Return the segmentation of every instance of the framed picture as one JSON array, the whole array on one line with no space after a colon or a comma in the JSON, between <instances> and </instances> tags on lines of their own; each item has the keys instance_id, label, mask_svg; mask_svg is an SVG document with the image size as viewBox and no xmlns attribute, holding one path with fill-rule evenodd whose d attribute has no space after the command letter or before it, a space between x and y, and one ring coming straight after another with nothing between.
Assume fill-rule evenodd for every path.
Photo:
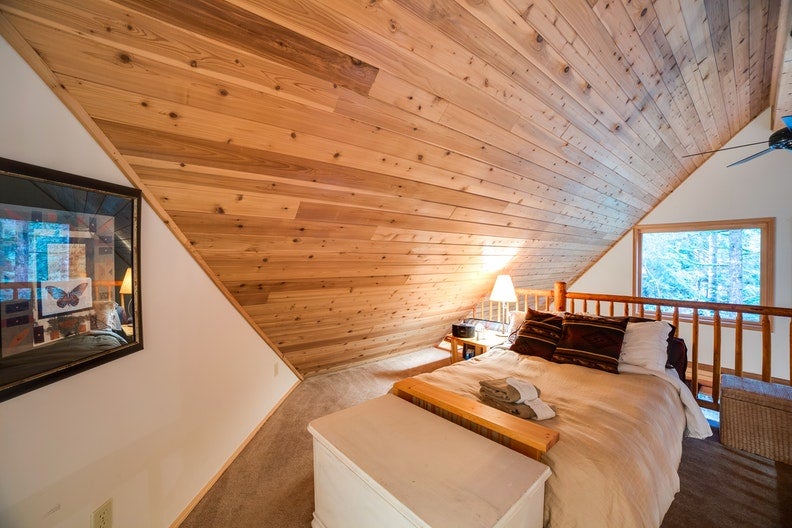
<instances>
[{"instance_id":1,"label":"framed picture","mask_svg":"<svg viewBox=\"0 0 792 528\"><path fill-rule=\"evenodd\" d=\"M0 158L0 311L0 402L143 348L140 302L140 218L141 194L139 190Z\"/></svg>"},{"instance_id":2,"label":"framed picture","mask_svg":"<svg viewBox=\"0 0 792 528\"><path fill-rule=\"evenodd\" d=\"M77 311L90 310L93 306L92 300L91 277L86 277L61 281L41 281L39 288L38 314L43 318Z\"/></svg>"}]
</instances>

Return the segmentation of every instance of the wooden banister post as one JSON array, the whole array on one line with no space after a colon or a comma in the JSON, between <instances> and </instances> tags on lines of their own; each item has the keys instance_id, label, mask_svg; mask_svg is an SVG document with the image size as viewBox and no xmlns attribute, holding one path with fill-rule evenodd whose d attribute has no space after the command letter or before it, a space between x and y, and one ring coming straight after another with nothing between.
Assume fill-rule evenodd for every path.
<instances>
[{"instance_id":1,"label":"wooden banister post","mask_svg":"<svg viewBox=\"0 0 792 528\"><path fill-rule=\"evenodd\" d=\"M721 345L722 331L720 311L716 310L713 317L713 343L712 388L712 397L714 402L719 402L721 367Z\"/></svg>"},{"instance_id":2,"label":"wooden banister post","mask_svg":"<svg viewBox=\"0 0 792 528\"><path fill-rule=\"evenodd\" d=\"M699 324L699 318L698 309L694 309L692 313L691 344L691 360L692 364L691 369L692 373L691 380L691 386L694 396L698 401L699 397L698 372L698 346Z\"/></svg>"},{"instance_id":3,"label":"wooden banister post","mask_svg":"<svg viewBox=\"0 0 792 528\"><path fill-rule=\"evenodd\" d=\"M557 312L566 311L566 283L562 281L558 281L554 283L554 292L555 308Z\"/></svg>"},{"instance_id":4,"label":"wooden banister post","mask_svg":"<svg viewBox=\"0 0 792 528\"><path fill-rule=\"evenodd\" d=\"M734 346L735 352L735 366L734 364L735 375L742 376L743 370L743 316L742 312L737 312L735 320L735 342Z\"/></svg>"},{"instance_id":5,"label":"wooden banister post","mask_svg":"<svg viewBox=\"0 0 792 528\"><path fill-rule=\"evenodd\" d=\"M766 314L762 314L761 319L762 345L762 380L769 383L771 379L771 332L770 317Z\"/></svg>"}]
</instances>

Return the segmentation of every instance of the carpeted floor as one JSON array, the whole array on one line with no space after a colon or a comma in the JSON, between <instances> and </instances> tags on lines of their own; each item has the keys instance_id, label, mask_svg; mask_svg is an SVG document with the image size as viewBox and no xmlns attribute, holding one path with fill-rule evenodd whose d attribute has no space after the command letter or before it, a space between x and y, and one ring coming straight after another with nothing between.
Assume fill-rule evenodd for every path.
<instances>
[{"instance_id":1,"label":"carpeted floor","mask_svg":"<svg viewBox=\"0 0 792 528\"><path fill-rule=\"evenodd\" d=\"M384 394L389 390L394 381L449 364L448 352L434 348L423 350L308 379L299 385L272 416L181 525L181 528L270 527L277 528L310 527L313 509L312 439L306 428L311 420ZM685 439L680 469L681 488L663 522L662 528L719 527L792 528L792 466L777 464L764 458L724 448L716 439L704 440Z\"/></svg>"},{"instance_id":2,"label":"carpeted floor","mask_svg":"<svg viewBox=\"0 0 792 528\"><path fill-rule=\"evenodd\" d=\"M719 441L719 431L715 428L713 437L705 440L685 439L680 470L680 490L665 517L661 528L691 527L750 528L792 527L792 466L775 462L759 456L725 447Z\"/></svg>"}]
</instances>

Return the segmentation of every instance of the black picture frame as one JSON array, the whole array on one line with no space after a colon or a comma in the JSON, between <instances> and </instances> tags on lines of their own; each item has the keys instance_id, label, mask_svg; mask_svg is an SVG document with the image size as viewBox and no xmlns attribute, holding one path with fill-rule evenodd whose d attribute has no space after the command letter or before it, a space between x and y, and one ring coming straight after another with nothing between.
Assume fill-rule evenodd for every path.
<instances>
[{"instance_id":1,"label":"black picture frame","mask_svg":"<svg viewBox=\"0 0 792 528\"><path fill-rule=\"evenodd\" d=\"M0 402L143 349L140 279L140 232L141 190L0 157L0 328ZM137 307L127 314L127 306Z\"/></svg>"}]
</instances>

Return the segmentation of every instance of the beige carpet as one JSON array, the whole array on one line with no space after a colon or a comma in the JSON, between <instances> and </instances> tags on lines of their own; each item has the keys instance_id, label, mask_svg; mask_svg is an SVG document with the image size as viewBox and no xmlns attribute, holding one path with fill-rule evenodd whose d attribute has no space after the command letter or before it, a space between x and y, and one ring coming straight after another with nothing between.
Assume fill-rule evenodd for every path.
<instances>
[{"instance_id":1,"label":"beige carpet","mask_svg":"<svg viewBox=\"0 0 792 528\"><path fill-rule=\"evenodd\" d=\"M705 440L685 439L680 470L680 490L665 517L661 528L704 527L733 528L792 528L792 466L772 461L760 456L729 448L719 443L719 431L715 428L713 437Z\"/></svg>"},{"instance_id":2,"label":"beige carpet","mask_svg":"<svg viewBox=\"0 0 792 528\"><path fill-rule=\"evenodd\" d=\"M387 393L394 381L448 364L448 352L432 348L413 353L386 359L335 373L310 378L299 385L267 422L182 524L182 528L310 527L313 509L312 439L306 428L311 420ZM662 528L719 527L771 528L792 526L792 467L723 447L715 440L685 440L680 470L681 488L663 522Z\"/></svg>"},{"instance_id":3,"label":"beige carpet","mask_svg":"<svg viewBox=\"0 0 792 528\"><path fill-rule=\"evenodd\" d=\"M449 364L449 352L433 348L429 348L418 352L385 359L334 373L308 378L297 387L262 427L253 439L181 525L181 528L310 527L313 510L313 473L312 438L307 429L308 423L314 419L387 393L395 381Z\"/></svg>"}]
</instances>

